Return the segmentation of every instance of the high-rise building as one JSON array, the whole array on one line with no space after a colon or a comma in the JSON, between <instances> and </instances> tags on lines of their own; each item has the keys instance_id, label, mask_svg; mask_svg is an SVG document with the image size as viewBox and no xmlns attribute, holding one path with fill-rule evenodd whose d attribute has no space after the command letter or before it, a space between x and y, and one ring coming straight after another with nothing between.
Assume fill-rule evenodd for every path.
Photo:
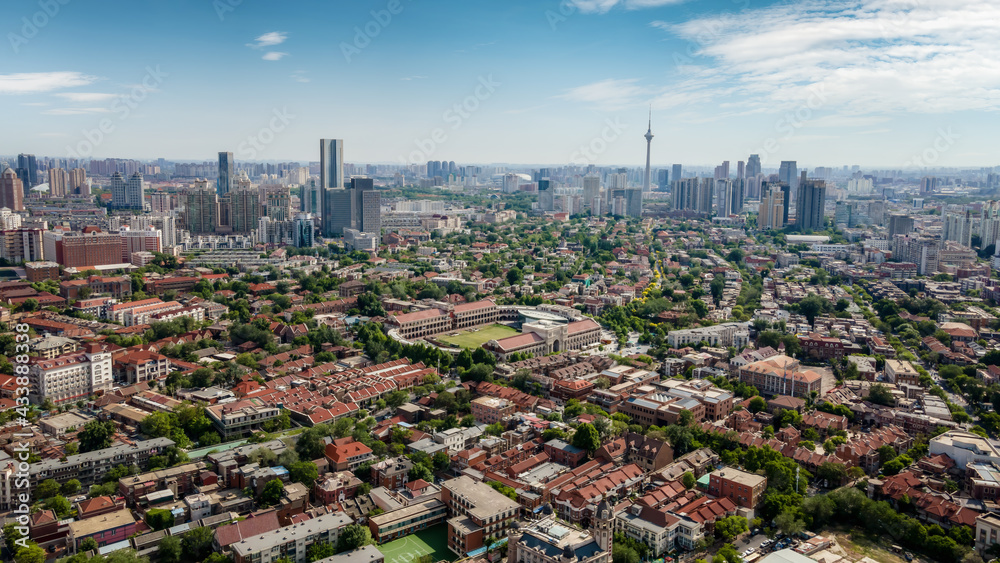
<instances>
[{"instance_id":1,"label":"high-rise building","mask_svg":"<svg viewBox=\"0 0 1000 563\"><path fill-rule=\"evenodd\" d=\"M325 209L322 219L324 237L336 237L343 236L344 229L352 229L368 233L381 233L381 195L374 187L373 180L369 178L353 178L350 188L332 189L325 190L325 198L324 203L329 206Z\"/></svg>"},{"instance_id":2,"label":"high-rise building","mask_svg":"<svg viewBox=\"0 0 1000 563\"><path fill-rule=\"evenodd\" d=\"M672 209L679 211L696 209L697 203L698 179L694 178L680 179L679 178L674 180L672 196Z\"/></svg>"},{"instance_id":3,"label":"high-rise building","mask_svg":"<svg viewBox=\"0 0 1000 563\"><path fill-rule=\"evenodd\" d=\"M381 234L381 194L374 187L373 178L352 178L351 183L351 189L356 200L355 208L357 215L353 222L355 228L364 233Z\"/></svg>"},{"instance_id":4,"label":"high-rise building","mask_svg":"<svg viewBox=\"0 0 1000 563\"><path fill-rule=\"evenodd\" d=\"M258 221L261 216L260 195L258 191L251 189L238 189L229 193L227 197L229 201L229 224L234 234L248 234L258 228Z\"/></svg>"},{"instance_id":5,"label":"high-rise building","mask_svg":"<svg viewBox=\"0 0 1000 563\"><path fill-rule=\"evenodd\" d=\"M234 168L234 160L232 152L218 152L218 168L217 191L219 197L224 196L233 190Z\"/></svg>"},{"instance_id":6,"label":"high-rise building","mask_svg":"<svg viewBox=\"0 0 1000 563\"><path fill-rule=\"evenodd\" d=\"M972 217L970 210L963 213L950 213L946 214L943 221L942 240L949 241L954 241L966 247L972 247L971 238L977 226L978 220Z\"/></svg>"},{"instance_id":7,"label":"high-rise building","mask_svg":"<svg viewBox=\"0 0 1000 563\"><path fill-rule=\"evenodd\" d=\"M743 180L721 179L716 181L716 191L718 195L718 215L721 217L727 217L731 215L738 215L742 212L743 204Z\"/></svg>"},{"instance_id":8,"label":"high-rise building","mask_svg":"<svg viewBox=\"0 0 1000 563\"><path fill-rule=\"evenodd\" d=\"M213 234L219 224L219 205L217 191L209 187L204 182L183 190L180 195L184 210L183 216L186 229L194 235Z\"/></svg>"},{"instance_id":9,"label":"high-rise building","mask_svg":"<svg viewBox=\"0 0 1000 563\"><path fill-rule=\"evenodd\" d=\"M270 217L275 220L284 221L292 219L291 210L291 201L290 188L286 186L274 185L263 185L259 188L260 200L264 207L261 214Z\"/></svg>"},{"instance_id":10,"label":"high-rise building","mask_svg":"<svg viewBox=\"0 0 1000 563\"><path fill-rule=\"evenodd\" d=\"M539 202L539 209L544 212L555 211L555 188L552 184L551 180L547 179L541 179L536 183L538 184Z\"/></svg>"},{"instance_id":11,"label":"high-rise building","mask_svg":"<svg viewBox=\"0 0 1000 563\"><path fill-rule=\"evenodd\" d=\"M934 177L925 177L921 179L920 190L920 195L928 195L936 192L938 188L938 178Z\"/></svg>"},{"instance_id":12,"label":"high-rise building","mask_svg":"<svg viewBox=\"0 0 1000 563\"><path fill-rule=\"evenodd\" d=\"M650 110L648 130L644 136L647 142L647 152L643 188L643 192L650 192L651 176L650 162L651 152L651 141L654 136L651 132L651 108ZM640 216L641 214L641 201L640 203Z\"/></svg>"},{"instance_id":13,"label":"high-rise building","mask_svg":"<svg viewBox=\"0 0 1000 563\"><path fill-rule=\"evenodd\" d=\"M322 189L315 178L311 178L301 187L300 194L300 210L305 213L309 214L313 214L318 216L322 214Z\"/></svg>"},{"instance_id":14,"label":"high-rise building","mask_svg":"<svg viewBox=\"0 0 1000 563\"><path fill-rule=\"evenodd\" d=\"M682 164L673 164L671 171L670 178L672 182L676 182L682 179Z\"/></svg>"},{"instance_id":15,"label":"high-rise building","mask_svg":"<svg viewBox=\"0 0 1000 563\"><path fill-rule=\"evenodd\" d=\"M48 171L49 196L62 198L67 195L67 185L69 181L69 175L63 168L50 168Z\"/></svg>"},{"instance_id":16,"label":"high-rise building","mask_svg":"<svg viewBox=\"0 0 1000 563\"><path fill-rule=\"evenodd\" d=\"M982 208L980 220L980 227L981 247L985 248L993 244L995 248L1000 246L1000 201L991 200L984 203Z\"/></svg>"},{"instance_id":17,"label":"high-rise building","mask_svg":"<svg viewBox=\"0 0 1000 563\"><path fill-rule=\"evenodd\" d=\"M300 248L306 248L314 246L315 241L314 236L314 224L312 216L308 214L301 213L296 216L294 223L295 226L293 246Z\"/></svg>"},{"instance_id":18,"label":"high-rise building","mask_svg":"<svg viewBox=\"0 0 1000 563\"><path fill-rule=\"evenodd\" d=\"M763 182L762 189L763 193L766 193L773 188L780 189L783 193L782 204L783 202L782 226L787 225L789 220L789 215L791 192L789 184L785 182Z\"/></svg>"},{"instance_id":19,"label":"high-rise building","mask_svg":"<svg viewBox=\"0 0 1000 563\"><path fill-rule=\"evenodd\" d=\"M737 166L737 179L745 179L746 175L746 169L744 161L738 161Z\"/></svg>"},{"instance_id":20,"label":"high-rise building","mask_svg":"<svg viewBox=\"0 0 1000 563\"><path fill-rule=\"evenodd\" d=\"M163 248L161 231L154 228L133 230L129 228L122 228L118 233L121 238L121 263L130 263L133 252L162 252Z\"/></svg>"},{"instance_id":21,"label":"high-rise building","mask_svg":"<svg viewBox=\"0 0 1000 563\"><path fill-rule=\"evenodd\" d=\"M890 238L899 235L907 235L913 232L914 226L914 220L912 217L903 215L891 215L889 223L889 234Z\"/></svg>"},{"instance_id":22,"label":"high-rise building","mask_svg":"<svg viewBox=\"0 0 1000 563\"><path fill-rule=\"evenodd\" d=\"M323 189L331 189L344 188L343 153L343 140L339 139L321 139L320 144L320 184Z\"/></svg>"},{"instance_id":23,"label":"high-rise building","mask_svg":"<svg viewBox=\"0 0 1000 563\"><path fill-rule=\"evenodd\" d=\"M603 212L600 208L594 209L593 205L595 198L600 197L601 190L600 183L600 177L596 175L588 175L583 178L583 205L591 208L592 214L599 215Z\"/></svg>"},{"instance_id":24,"label":"high-rise building","mask_svg":"<svg viewBox=\"0 0 1000 563\"><path fill-rule=\"evenodd\" d=\"M715 167L714 177L716 180L723 179L728 179L730 175L730 161L724 161L722 165Z\"/></svg>"},{"instance_id":25,"label":"high-rise building","mask_svg":"<svg viewBox=\"0 0 1000 563\"><path fill-rule=\"evenodd\" d=\"M804 171L800 182L796 206L796 224L800 231L808 231L823 230L825 226L824 214L826 190L826 183L821 180L806 180Z\"/></svg>"},{"instance_id":26,"label":"high-rise building","mask_svg":"<svg viewBox=\"0 0 1000 563\"><path fill-rule=\"evenodd\" d=\"M788 184L790 193L785 195L787 200L790 195L798 196L798 191L799 179L797 165L796 161L781 161L779 169L779 181Z\"/></svg>"},{"instance_id":27,"label":"high-rise building","mask_svg":"<svg viewBox=\"0 0 1000 563\"><path fill-rule=\"evenodd\" d=\"M68 195L90 196L90 188L87 182L86 169L79 167L69 170L69 179L66 187Z\"/></svg>"},{"instance_id":28,"label":"high-rise building","mask_svg":"<svg viewBox=\"0 0 1000 563\"><path fill-rule=\"evenodd\" d=\"M643 191L636 189L625 189L625 195L626 205L625 212L626 216L631 217L640 218L642 215L642 209Z\"/></svg>"},{"instance_id":29,"label":"high-rise building","mask_svg":"<svg viewBox=\"0 0 1000 563\"><path fill-rule=\"evenodd\" d=\"M759 154L751 154L747 160L746 173L746 177L751 178L761 174L761 162Z\"/></svg>"},{"instance_id":30,"label":"high-rise building","mask_svg":"<svg viewBox=\"0 0 1000 563\"><path fill-rule=\"evenodd\" d=\"M0 257L14 263L37 261L47 258L44 252L43 233L50 232L35 228L20 228L0 232ZM54 261L54 256L48 258Z\"/></svg>"},{"instance_id":31,"label":"high-rise building","mask_svg":"<svg viewBox=\"0 0 1000 563\"><path fill-rule=\"evenodd\" d=\"M519 191L520 182L521 180L517 174L509 173L504 175L502 189L503 193L515 193Z\"/></svg>"},{"instance_id":32,"label":"high-rise building","mask_svg":"<svg viewBox=\"0 0 1000 563\"><path fill-rule=\"evenodd\" d=\"M174 195L166 192L155 192L151 194L151 212L155 214L164 213L169 213L175 206L176 199Z\"/></svg>"},{"instance_id":33,"label":"high-rise building","mask_svg":"<svg viewBox=\"0 0 1000 563\"><path fill-rule=\"evenodd\" d=\"M15 211L24 211L24 192L22 180L18 177L14 170L8 167L3 172L0 176L0 207L5 207Z\"/></svg>"},{"instance_id":34,"label":"high-rise building","mask_svg":"<svg viewBox=\"0 0 1000 563\"><path fill-rule=\"evenodd\" d=\"M785 224L783 219L786 207L784 200L785 191L779 186L770 186L767 190L759 205L758 222L758 228L762 230L769 229L779 229L783 228Z\"/></svg>"},{"instance_id":35,"label":"high-rise building","mask_svg":"<svg viewBox=\"0 0 1000 563\"><path fill-rule=\"evenodd\" d=\"M36 159L35 155L31 154L18 154L18 168L17 173L22 181L25 194L33 187L39 183L37 175L38 171Z\"/></svg>"},{"instance_id":36,"label":"high-rise building","mask_svg":"<svg viewBox=\"0 0 1000 563\"><path fill-rule=\"evenodd\" d=\"M111 207L118 209L133 209L142 210L144 207L144 196L145 184L142 176L139 172L135 172L126 181L120 172L116 172L111 176L110 188L112 196Z\"/></svg>"},{"instance_id":37,"label":"high-rise building","mask_svg":"<svg viewBox=\"0 0 1000 563\"><path fill-rule=\"evenodd\" d=\"M659 191L667 191L670 181L670 177L669 170L665 169L659 169L657 172L657 185Z\"/></svg>"}]
</instances>

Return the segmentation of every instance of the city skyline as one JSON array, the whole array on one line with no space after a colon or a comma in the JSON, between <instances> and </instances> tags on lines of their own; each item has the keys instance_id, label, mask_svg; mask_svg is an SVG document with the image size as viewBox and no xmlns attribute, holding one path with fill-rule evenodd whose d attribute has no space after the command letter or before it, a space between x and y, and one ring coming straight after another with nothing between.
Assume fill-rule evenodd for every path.
<instances>
[{"instance_id":1,"label":"city skyline","mask_svg":"<svg viewBox=\"0 0 1000 563\"><path fill-rule=\"evenodd\" d=\"M643 165L643 124L650 104L659 129L650 159L657 169L680 162L693 167L760 154L764 169L776 168L781 160L796 160L804 167L858 164L866 168L911 169L994 165L987 149L1000 80L986 35L1000 8L967 1L933 1L895 8L870 0L850 5L818 0L788 5L770 2L744 6L725 1L681 2L666 0L578 0L547 4L512 2L494 6L451 5L429 9L405 0L371 6L290 4L277 15L259 7L224 0L215 4L180 2L169 13L153 6L104 4L85 13L69 3L37 19L38 3L15 2L8 37L12 55L0 80L0 97L12 107L9 128L22 133L0 144L0 153L209 161L221 151L233 151L235 160L315 161L315 139L333 136L352 140L350 162L419 164L432 160L484 163ZM152 18L184 31L183 40L132 23ZM79 26L116 30L78 43Z\"/></svg>"}]
</instances>

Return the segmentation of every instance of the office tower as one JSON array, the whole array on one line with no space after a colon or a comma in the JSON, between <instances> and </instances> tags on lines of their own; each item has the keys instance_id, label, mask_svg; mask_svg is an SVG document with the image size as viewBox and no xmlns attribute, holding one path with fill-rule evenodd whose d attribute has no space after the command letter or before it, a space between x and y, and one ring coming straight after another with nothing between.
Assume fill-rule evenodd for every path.
<instances>
[{"instance_id":1,"label":"office tower","mask_svg":"<svg viewBox=\"0 0 1000 563\"><path fill-rule=\"evenodd\" d=\"M294 223L294 237L293 246L300 248L306 248L314 246L314 223L311 214L299 213L296 217Z\"/></svg>"},{"instance_id":2,"label":"office tower","mask_svg":"<svg viewBox=\"0 0 1000 563\"><path fill-rule=\"evenodd\" d=\"M67 194L86 196L90 196L90 189L87 183L86 170L83 168L77 167L69 171L69 179L67 185Z\"/></svg>"},{"instance_id":3,"label":"office tower","mask_svg":"<svg viewBox=\"0 0 1000 563\"><path fill-rule=\"evenodd\" d=\"M758 228L762 230L769 229L779 229L783 228L785 224L783 219L786 207L784 200L785 191L779 186L766 187L766 192L760 203L758 217Z\"/></svg>"},{"instance_id":4,"label":"office tower","mask_svg":"<svg viewBox=\"0 0 1000 563\"><path fill-rule=\"evenodd\" d=\"M18 154L18 168L17 172L22 181L24 190L26 196L31 188L38 184L37 171L38 173L36 158L33 154Z\"/></svg>"},{"instance_id":5,"label":"office tower","mask_svg":"<svg viewBox=\"0 0 1000 563\"><path fill-rule=\"evenodd\" d=\"M353 178L351 182L351 190L356 198L355 209L357 215L352 222L354 228L364 233L381 234L381 194L374 187L373 178Z\"/></svg>"},{"instance_id":6,"label":"office tower","mask_svg":"<svg viewBox=\"0 0 1000 563\"><path fill-rule=\"evenodd\" d=\"M324 237L342 237L344 228L352 228L352 218L356 216L355 205L356 201L350 190L342 188L338 189L324 189L323 208L321 219L322 223L322 233Z\"/></svg>"},{"instance_id":7,"label":"office tower","mask_svg":"<svg viewBox=\"0 0 1000 563\"><path fill-rule=\"evenodd\" d=\"M673 164L670 176L671 181L676 182L682 179L682 164Z\"/></svg>"},{"instance_id":8,"label":"office tower","mask_svg":"<svg viewBox=\"0 0 1000 563\"><path fill-rule=\"evenodd\" d=\"M600 177L595 175L590 175L583 178L583 202L584 206L591 207L592 214L598 215L602 213L600 208L593 208L593 203L596 198L600 197Z\"/></svg>"},{"instance_id":9,"label":"office tower","mask_svg":"<svg viewBox=\"0 0 1000 563\"><path fill-rule=\"evenodd\" d=\"M186 229L193 235L213 234L219 224L219 204L217 190L208 187L207 183L197 183L194 187L184 189L180 195L184 209L183 216Z\"/></svg>"},{"instance_id":10,"label":"office tower","mask_svg":"<svg viewBox=\"0 0 1000 563\"><path fill-rule=\"evenodd\" d=\"M623 172L617 172L607 174L606 185L607 189L612 190L619 189L623 189L627 187L627 173Z\"/></svg>"},{"instance_id":11,"label":"office tower","mask_svg":"<svg viewBox=\"0 0 1000 563\"><path fill-rule=\"evenodd\" d=\"M258 227L258 221L261 216L260 195L255 189L238 189L229 193L226 198L229 204L229 224L234 234L248 234Z\"/></svg>"},{"instance_id":12,"label":"office tower","mask_svg":"<svg viewBox=\"0 0 1000 563\"><path fill-rule=\"evenodd\" d=\"M758 154L751 154L748 159L746 169L746 177L751 178L761 174L761 162L760 158Z\"/></svg>"},{"instance_id":13,"label":"office tower","mask_svg":"<svg viewBox=\"0 0 1000 563\"><path fill-rule=\"evenodd\" d=\"M921 179L920 190L920 195L928 195L936 192L938 188L938 178L934 177L925 177Z\"/></svg>"},{"instance_id":14,"label":"office tower","mask_svg":"<svg viewBox=\"0 0 1000 563\"><path fill-rule=\"evenodd\" d=\"M971 247L971 238L976 226L977 220L972 217L970 210L963 213L949 213L945 215L943 222L942 239L946 241L954 241L966 247Z\"/></svg>"},{"instance_id":15,"label":"office tower","mask_svg":"<svg viewBox=\"0 0 1000 563\"><path fill-rule=\"evenodd\" d=\"M0 176L0 207L10 208L13 211L24 211L24 197L23 182L12 169L7 167Z\"/></svg>"},{"instance_id":16,"label":"office tower","mask_svg":"<svg viewBox=\"0 0 1000 563\"><path fill-rule=\"evenodd\" d=\"M217 193L220 197L224 196L233 190L234 168L234 160L232 152L218 152L218 168Z\"/></svg>"},{"instance_id":17,"label":"office tower","mask_svg":"<svg viewBox=\"0 0 1000 563\"><path fill-rule=\"evenodd\" d=\"M783 206L782 225L787 225L788 223L790 203L790 187L787 182L764 182L762 185L762 189L764 193L768 192L770 189L775 188L780 189L783 193Z\"/></svg>"},{"instance_id":18,"label":"office tower","mask_svg":"<svg viewBox=\"0 0 1000 563\"><path fill-rule=\"evenodd\" d=\"M796 223L800 231L821 230L825 229L824 213L826 190L825 182L821 180L806 180L804 171L800 180L799 190L796 205Z\"/></svg>"},{"instance_id":19,"label":"office tower","mask_svg":"<svg viewBox=\"0 0 1000 563\"><path fill-rule=\"evenodd\" d=\"M546 212L555 210L554 203L554 196L555 188L551 185L551 181L547 179L538 180L539 206L539 210Z\"/></svg>"},{"instance_id":20,"label":"office tower","mask_svg":"<svg viewBox=\"0 0 1000 563\"><path fill-rule=\"evenodd\" d=\"M643 188L643 192L650 192L651 174L650 164L651 146L651 141L654 136L651 132L651 109L650 109L648 130L644 136L647 142L647 152ZM641 202L640 204L640 216L641 214Z\"/></svg>"},{"instance_id":21,"label":"office tower","mask_svg":"<svg viewBox=\"0 0 1000 563\"><path fill-rule=\"evenodd\" d=\"M789 187L789 193L786 193L786 200L793 194L797 197L798 191L799 179L796 161L781 161L779 169L779 181L782 182L787 183ZM787 216L786 218L786 225L787 223Z\"/></svg>"},{"instance_id":22,"label":"office tower","mask_svg":"<svg viewBox=\"0 0 1000 563\"><path fill-rule=\"evenodd\" d=\"M291 201L290 188L286 186L274 185L264 185L259 188L260 200L264 207L261 214L278 221L292 220L291 209Z\"/></svg>"},{"instance_id":23,"label":"office tower","mask_svg":"<svg viewBox=\"0 0 1000 563\"><path fill-rule=\"evenodd\" d=\"M309 214L318 215L322 215L322 191L316 179L309 179L307 183L302 186L300 193L300 210L305 213Z\"/></svg>"},{"instance_id":24,"label":"office tower","mask_svg":"<svg viewBox=\"0 0 1000 563\"><path fill-rule=\"evenodd\" d=\"M889 234L890 238L899 235L906 235L913 232L914 224L913 218L909 216L899 215L891 215L889 223Z\"/></svg>"},{"instance_id":25,"label":"office tower","mask_svg":"<svg viewBox=\"0 0 1000 563\"><path fill-rule=\"evenodd\" d=\"M320 156L320 184L323 189L331 189L344 188L343 159L343 140L339 139L321 139L320 144L321 155Z\"/></svg>"},{"instance_id":26,"label":"office tower","mask_svg":"<svg viewBox=\"0 0 1000 563\"><path fill-rule=\"evenodd\" d=\"M67 192L67 185L69 180L67 172L61 168L50 168L48 171L49 196L62 198L66 196Z\"/></svg>"},{"instance_id":27,"label":"office tower","mask_svg":"<svg viewBox=\"0 0 1000 563\"><path fill-rule=\"evenodd\" d=\"M657 171L657 183L659 191L667 191L669 184L670 178L669 174L669 170L665 169L661 169Z\"/></svg>"},{"instance_id":28,"label":"office tower","mask_svg":"<svg viewBox=\"0 0 1000 563\"><path fill-rule=\"evenodd\" d=\"M744 161L738 161L737 166L737 179L745 179L746 175L746 170Z\"/></svg>"},{"instance_id":29,"label":"office tower","mask_svg":"<svg viewBox=\"0 0 1000 563\"><path fill-rule=\"evenodd\" d=\"M625 215L629 217L641 218L642 214L642 200L644 192L638 189L625 189Z\"/></svg>"}]
</instances>

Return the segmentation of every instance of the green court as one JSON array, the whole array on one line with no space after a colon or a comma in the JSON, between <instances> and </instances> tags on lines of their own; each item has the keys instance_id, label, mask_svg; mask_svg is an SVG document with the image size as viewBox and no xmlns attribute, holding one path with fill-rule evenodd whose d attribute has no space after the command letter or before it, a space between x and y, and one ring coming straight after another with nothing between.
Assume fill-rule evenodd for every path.
<instances>
[{"instance_id":1,"label":"green court","mask_svg":"<svg viewBox=\"0 0 1000 563\"><path fill-rule=\"evenodd\" d=\"M478 348L490 340L507 338L518 334L518 331L510 327L498 324L478 329L462 331L455 336L443 335L435 337L436 339L458 348Z\"/></svg>"},{"instance_id":2,"label":"green court","mask_svg":"<svg viewBox=\"0 0 1000 563\"><path fill-rule=\"evenodd\" d=\"M402 538L388 542L377 547L385 555L385 563L410 563L420 556L427 554L432 554L435 562L441 560L454 561L458 557L447 548L447 524L440 524Z\"/></svg>"}]
</instances>

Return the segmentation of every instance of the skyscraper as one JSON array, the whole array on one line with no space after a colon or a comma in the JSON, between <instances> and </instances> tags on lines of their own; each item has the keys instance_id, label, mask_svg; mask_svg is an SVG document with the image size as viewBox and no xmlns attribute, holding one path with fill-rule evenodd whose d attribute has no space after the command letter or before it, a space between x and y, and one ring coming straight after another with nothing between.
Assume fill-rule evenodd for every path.
<instances>
[{"instance_id":1,"label":"skyscraper","mask_svg":"<svg viewBox=\"0 0 1000 563\"><path fill-rule=\"evenodd\" d=\"M597 209L594 208L594 199L600 197L600 177L595 175L592 175L583 177L583 205L586 207L590 207L592 214L599 215L602 213L599 204Z\"/></svg>"},{"instance_id":2,"label":"skyscraper","mask_svg":"<svg viewBox=\"0 0 1000 563\"><path fill-rule=\"evenodd\" d=\"M542 211L554 211L555 209L554 186L551 185L551 181L547 179L540 179L538 182L539 204L539 209Z\"/></svg>"},{"instance_id":3,"label":"skyscraper","mask_svg":"<svg viewBox=\"0 0 1000 563\"><path fill-rule=\"evenodd\" d=\"M258 227L258 221L261 216L260 195L258 191L251 189L238 189L227 194L229 201L229 224L235 234L249 234Z\"/></svg>"},{"instance_id":4,"label":"skyscraper","mask_svg":"<svg viewBox=\"0 0 1000 563\"><path fill-rule=\"evenodd\" d=\"M821 180L808 180L803 177L800 181L798 196L796 203L796 224L801 232L825 229L824 213L826 189L825 182Z\"/></svg>"},{"instance_id":5,"label":"skyscraper","mask_svg":"<svg viewBox=\"0 0 1000 563\"><path fill-rule=\"evenodd\" d=\"M783 216L785 208L784 197L785 192L778 186L765 187L765 193L760 203L758 217L758 228L762 230L771 229L781 229L784 225Z\"/></svg>"},{"instance_id":6,"label":"skyscraper","mask_svg":"<svg viewBox=\"0 0 1000 563\"><path fill-rule=\"evenodd\" d=\"M920 195L928 195L933 193L937 190L938 186L938 178L934 177L925 177L921 179L920 190Z\"/></svg>"},{"instance_id":7,"label":"skyscraper","mask_svg":"<svg viewBox=\"0 0 1000 563\"><path fill-rule=\"evenodd\" d=\"M344 188L343 159L343 140L339 139L321 139L320 144L320 186L324 189L329 189Z\"/></svg>"},{"instance_id":8,"label":"skyscraper","mask_svg":"<svg viewBox=\"0 0 1000 563\"><path fill-rule=\"evenodd\" d=\"M219 152L218 155L219 159L218 166L217 194L221 197L233 190L234 166L233 152Z\"/></svg>"},{"instance_id":9,"label":"skyscraper","mask_svg":"<svg viewBox=\"0 0 1000 563\"><path fill-rule=\"evenodd\" d=\"M789 195L792 194L798 195L798 191L799 179L796 161L781 161L779 169L779 181L788 184L790 192L791 194L786 194L786 201Z\"/></svg>"},{"instance_id":10,"label":"skyscraper","mask_svg":"<svg viewBox=\"0 0 1000 563\"><path fill-rule=\"evenodd\" d=\"M37 171L38 173L36 158L34 154L18 154L18 166L17 175L21 178L23 185L24 195L28 195L28 191L33 187L38 184Z\"/></svg>"},{"instance_id":11,"label":"skyscraper","mask_svg":"<svg viewBox=\"0 0 1000 563\"><path fill-rule=\"evenodd\" d=\"M61 198L67 196L67 185L69 180L69 176L67 172L61 168L50 168L48 171L49 196Z\"/></svg>"},{"instance_id":12,"label":"skyscraper","mask_svg":"<svg viewBox=\"0 0 1000 563\"><path fill-rule=\"evenodd\" d=\"M751 178L761 174L761 163L760 158L758 154L751 154L748 159L746 167L746 177Z\"/></svg>"},{"instance_id":13,"label":"skyscraper","mask_svg":"<svg viewBox=\"0 0 1000 563\"><path fill-rule=\"evenodd\" d=\"M181 199L184 205L184 220L186 229L194 235L201 234L213 234L219 223L219 207L217 191L204 184L194 186L181 191Z\"/></svg>"},{"instance_id":14,"label":"skyscraper","mask_svg":"<svg viewBox=\"0 0 1000 563\"><path fill-rule=\"evenodd\" d=\"M670 179L669 174L669 170L665 169L659 169L657 172L657 183L659 191L666 191L669 185Z\"/></svg>"},{"instance_id":15,"label":"skyscraper","mask_svg":"<svg viewBox=\"0 0 1000 563\"><path fill-rule=\"evenodd\" d=\"M86 172L84 168L77 167L69 171L69 179L67 185L67 195L75 195L90 196L90 191L86 178Z\"/></svg>"},{"instance_id":16,"label":"skyscraper","mask_svg":"<svg viewBox=\"0 0 1000 563\"><path fill-rule=\"evenodd\" d=\"M286 186L276 185L263 185L259 187L260 201L263 207L260 215L265 215L277 221L284 221L292 219L291 211L290 188Z\"/></svg>"},{"instance_id":17,"label":"skyscraper","mask_svg":"<svg viewBox=\"0 0 1000 563\"><path fill-rule=\"evenodd\" d=\"M300 210L305 213L309 214L313 214L318 216L322 214L322 189L315 179L309 179L307 183L301 187L300 196Z\"/></svg>"},{"instance_id":18,"label":"skyscraper","mask_svg":"<svg viewBox=\"0 0 1000 563\"><path fill-rule=\"evenodd\" d=\"M782 222L782 226L787 225L788 221L790 204L790 186L785 182L764 182L762 186L762 193L766 194L773 189L780 189L783 193L782 201L783 205Z\"/></svg>"},{"instance_id":19,"label":"skyscraper","mask_svg":"<svg viewBox=\"0 0 1000 563\"><path fill-rule=\"evenodd\" d=\"M737 166L737 179L744 179L746 176L746 172L745 165L744 161L738 161Z\"/></svg>"},{"instance_id":20,"label":"skyscraper","mask_svg":"<svg viewBox=\"0 0 1000 563\"><path fill-rule=\"evenodd\" d=\"M145 185L142 174L136 172L126 180L120 172L116 172L111 176L110 188L112 196L111 207L118 209L133 209L142 210L144 207L144 193Z\"/></svg>"},{"instance_id":21,"label":"skyscraper","mask_svg":"<svg viewBox=\"0 0 1000 563\"><path fill-rule=\"evenodd\" d=\"M374 187L373 178L352 178L351 183L351 191L354 192L356 216L353 221L353 227L364 233L381 234L381 195Z\"/></svg>"},{"instance_id":22,"label":"skyscraper","mask_svg":"<svg viewBox=\"0 0 1000 563\"><path fill-rule=\"evenodd\" d=\"M313 247L314 243L314 227L313 220L310 214L302 213L296 216L294 223L294 237L293 246L301 248Z\"/></svg>"},{"instance_id":23,"label":"skyscraper","mask_svg":"<svg viewBox=\"0 0 1000 563\"><path fill-rule=\"evenodd\" d=\"M672 182L678 182L682 177L682 164L673 164L672 167L670 178Z\"/></svg>"},{"instance_id":24,"label":"skyscraper","mask_svg":"<svg viewBox=\"0 0 1000 563\"><path fill-rule=\"evenodd\" d=\"M650 108L648 129L644 137L647 142L647 150L645 171L643 188L643 192L650 192L651 174L650 165L651 145L651 141L654 136L651 132L651 110ZM640 203L640 216L641 214L641 201Z\"/></svg>"},{"instance_id":25,"label":"skyscraper","mask_svg":"<svg viewBox=\"0 0 1000 563\"><path fill-rule=\"evenodd\" d=\"M24 195L23 185L22 181L12 169L7 167L0 176L0 207L10 208L13 211L23 211L24 207L23 203Z\"/></svg>"}]
</instances>

